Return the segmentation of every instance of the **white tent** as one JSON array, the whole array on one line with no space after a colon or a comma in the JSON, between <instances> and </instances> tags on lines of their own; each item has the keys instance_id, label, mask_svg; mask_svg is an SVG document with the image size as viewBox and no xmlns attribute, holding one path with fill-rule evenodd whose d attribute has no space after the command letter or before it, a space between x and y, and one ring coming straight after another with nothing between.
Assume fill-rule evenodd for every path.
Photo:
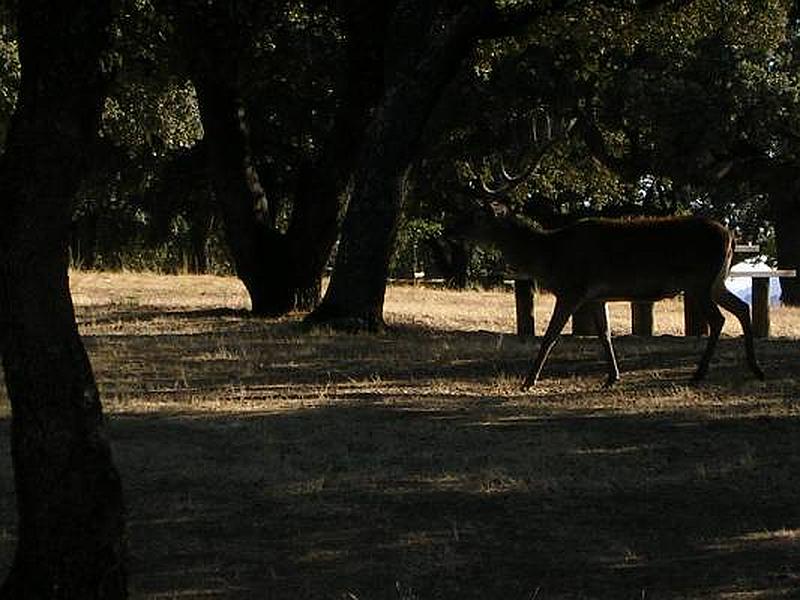
<instances>
[{"instance_id":1,"label":"white tent","mask_svg":"<svg viewBox=\"0 0 800 600\"><path fill-rule=\"evenodd\" d=\"M747 303L752 305L752 279L745 277L728 277L726 284L727 288ZM745 273L753 271L762 271L772 269L767 263L765 257L759 256L736 264L731 268L731 272L740 273ZM780 297L781 291L779 278L774 277L769 279L769 305L774 306L780 304Z\"/></svg>"}]
</instances>

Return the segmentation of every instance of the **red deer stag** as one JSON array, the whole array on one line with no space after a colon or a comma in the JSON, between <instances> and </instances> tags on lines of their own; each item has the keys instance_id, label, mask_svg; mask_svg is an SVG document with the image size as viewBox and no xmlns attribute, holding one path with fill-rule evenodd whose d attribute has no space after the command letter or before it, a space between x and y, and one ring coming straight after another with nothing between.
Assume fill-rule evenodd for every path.
<instances>
[{"instance_id":1,"label":"red deer stag","mask_svg":"<svg viewBox=\"0 0 800 600\"><path fill-rule=\"evenodd\" d=\"M672 297L682 292L693 294L710 325L708 341L693 377L696 382L705 377L725 320L719 306L734 314L743 328L747 364L760 380L764 375L756 360L749 307L725 287L733 250L733 237L730 231L715 221L701 217L678 217L622 219L587 218L559 229L543 230L518 217L481 210L480 218L473 220L466 233L479 240L493 243L502 251L506 260L519 274L533 277L544 288L554 293L556 304L533 365L523 384L523 390L534 385L539 378L544 364L567 321L583 304L590 303L597 307L594 314L597 330L608 364L607 386L619 380L619 371L613 348L605 303L609 301L651 301ZM503 182L492 188L481 178L481 185L487 194L496 195L521 181L539 165L546 150L555 140L548 121L548 140L538 152L528 154L527 166L517 175L510 175L504 164L501 171ZM571 123L559 130L566 133Z\"/></svg>"},{"instance_id":2,"label":"red deer stag","mask_svg":"<svg viewBox=\"0 0 800 600\"><path fill-rule=\"evenodd\" d=\"M724 287L733 251L733 237L729 230L713 220L700 217L680 217L624 220L610 219L584 219L560 229L540 230L518 219L493 217L486 219L474 230L477 237L495 244L503 253L508 263L521 274L534 277L542 287L555 293L556 304L534 363L523 384L523 389L533 385L539 378L543 365L568 319L586 302L596 302L595 323L608 363L607 386L620 379L612 343L605 302L610 301L653 301L674 296L681 292L693 294L710 325L708 342L693 378L697 382L705 376L725 320L718 307L724 308L737 316L743 331L748 365L759 379L765 378L755 358L749 306Z\"/></svg>"}]
</instances>

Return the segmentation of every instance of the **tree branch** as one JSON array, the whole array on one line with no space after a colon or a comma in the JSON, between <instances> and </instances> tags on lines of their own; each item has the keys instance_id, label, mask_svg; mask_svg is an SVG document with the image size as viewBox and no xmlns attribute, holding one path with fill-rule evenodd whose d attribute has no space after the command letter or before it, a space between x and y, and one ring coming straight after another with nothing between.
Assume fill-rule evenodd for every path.
<instances>
[{"instance_id":1,"label":"tree branch","mask_svg":"<svg viewBox=\"0 0 800 600\"><path fill-rule=\"evenodd\" d=\"M538 3L529 3L513 9L500 9L493 0L487 3L486 13L484 24L478 34L478 39L488 39L508 37L521 33L534 20L550 15L571 5L580 5L580 1L572 0L554 0L546 6L542 6Z\"/></svg>"}]
</instances>

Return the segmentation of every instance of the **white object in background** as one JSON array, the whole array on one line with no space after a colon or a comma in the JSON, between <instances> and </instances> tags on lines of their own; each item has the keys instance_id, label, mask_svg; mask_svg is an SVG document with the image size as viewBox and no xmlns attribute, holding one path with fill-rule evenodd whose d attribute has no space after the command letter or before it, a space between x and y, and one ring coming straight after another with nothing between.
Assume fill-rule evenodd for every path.
<instances>
[{"instance_id":1,"label":"white object in background","mask_svg":"<svg viewBox=\"0 0 800 600\"><path fill-rule=\"evenodd\" d=\"M727 277L725 284L728 289L749 304L752 304L752 280L745 277L739 277L735 278ZM764 271L773 268L768 265L764 256L758 256L739 263L735 265L731 268L731 272L741 273L745 273L753 271ZM771 277L769 281L769 302L770 306L775 306L780 304L780 299L781 291L779 278L775 277Z\"/></svg>"}]
</instances>

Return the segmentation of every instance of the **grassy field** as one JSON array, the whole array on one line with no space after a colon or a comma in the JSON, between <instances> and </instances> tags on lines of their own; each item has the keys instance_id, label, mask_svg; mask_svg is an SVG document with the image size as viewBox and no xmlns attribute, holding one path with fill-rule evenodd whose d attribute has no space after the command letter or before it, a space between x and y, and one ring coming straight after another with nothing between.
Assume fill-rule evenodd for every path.
<instances>
[{"instance_id":1,"label":"grassy field","mask_svg":"<svg viewBox=\"0 0 800 600\"><path fill-rule=\"evenodd\" d=\"M513 296L507 293L451 292L402 287L390 288L385 312L394 329L382 336L305 331L298 317L274 320L248 318L243 288L233 279L75 273L72 279L79 320L106 406L116 461L123 475L128 510L132 598L236 598L361 600L382 599L535 599L796 598L800 580L800 310L773 311L773 338L756 343L767 381L755 381L745 367L739 329L731 316L707 382L695 387L687 383L705 342L681 337L681 302L658 304L654 339L630 337L626 306L612 306L612 321L623 380L610 392L601 388L605 371L597 340L565 337L554 350L540 386L525 394L517 390L537 345L519 343L513 335ZM8 567L15 542L15 513L8 435L8 404L3 396L0 409L0 577ZM552 299L538 300L537 331L545 326Z\"/></svg>"}]
</instances>

